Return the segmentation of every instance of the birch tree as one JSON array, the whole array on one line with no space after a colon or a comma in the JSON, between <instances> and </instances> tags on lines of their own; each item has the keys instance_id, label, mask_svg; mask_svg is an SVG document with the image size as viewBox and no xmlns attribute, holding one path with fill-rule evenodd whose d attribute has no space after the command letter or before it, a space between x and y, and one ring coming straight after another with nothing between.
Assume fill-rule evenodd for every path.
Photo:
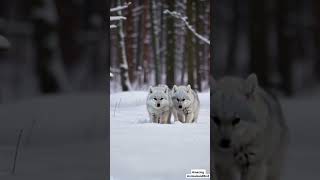
<instances>
[{"instance_id":1,"label":"birch tree","mask_svg":"<svg viewBox=\"0 0 320 180\"><path fill-rule=\"evenodd\" d=\"M125 40L124 29L124 25L123 21L119 21L118 26L118 36L120 52L120 73L122 90L125 91L129 91L131 88L131 84L129 80L128 68L128 64L126 51ZM116 10L118 17L123 17L123 14L121 10ZM122 2L121 0L117 0L119 8L122 4Z\"/></svg>"}]
</instances>

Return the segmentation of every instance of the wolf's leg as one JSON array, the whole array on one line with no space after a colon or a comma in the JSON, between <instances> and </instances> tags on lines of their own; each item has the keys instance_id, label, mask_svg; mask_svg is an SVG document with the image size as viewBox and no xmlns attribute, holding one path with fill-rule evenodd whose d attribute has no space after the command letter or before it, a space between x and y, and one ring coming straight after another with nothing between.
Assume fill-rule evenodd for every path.
<instances>
[{"instance_id":1,"label":"wolf's leg","mask_svg":"<svg viewBox=\"0 0 320 180\"><path fill-rule=\"evenodd\" d=\"M227 167L216 164L214 164L214 168L212 172L211 171L211 176L213 176L214 177L210 179L219 180L236 180L237 178L237 174L234 168L230 167Z\"/></svg>"},{"instance_id":2,"label":"wolf's leg","mask_svg":"<svg viewBox=\"0 0 320 180\"><path fill-rule=\"evenodd\" d=\"M178 112L174 109L173 108L172 113L174 117L174 122L179 121L177 113Z\"/></svg>"},{"instance_id":3,"label":"wolf's leg","mask_svg":"<svg viewBox=\"0 0 320 180\"><path fill-rule=\"evenodd\" d=\"M154 113L150 113L149 115L150 117L150 121L153 123L160 123L158 121L159 117Z\"/></svg>"},{"instance_id":4,"label":"wolf's leg","mask_svg":"<svg viewBox=\"0 0 320 180\"><path fill-rule=\"evenodd\" d=\"M267 168L265 163L258 163L260 164L255 164L251 165L243 170L241 174L241 180L267 180Z\"/></svg>"},{"instance_id":5,"label":"wolf's leg","mask_svg":"<svg viewBox=\"0 0 320 180\"><path fill-rule=\"evenodd\" d=\"M170 112L169 111L164 113L163 114L160 118L160 124L165 124L169 123L168 120L171 121L167 118L169 118Z\"/></svg>"},{"instance_id":6,"label":"wolf's leg","mask_svg":"<svg viewBox=\"0 0 320 180\"><path fill-rule=\"evenodd\" d=\"M281 176L281 173L283 169L283 166L286 149L286 145L284 143L283 145L279 147L278 151L275 153L274 154L270 161L271 162L268 162L267 176L267 180L280 180Z\"/></svg>"},{"instance_id":7,"label":"wolf's leg","mask_svg":"<svg viewBox=\"0 0 320 180\"><path fill-rule=\"evenodd\" d=\"M194 119L194 113L192 113L184 115L186 116L186 123L192 123Z\"/></svg>"},{"instance_id":8,"label":"wolf's leg","mask_svg":"<svg viewBox=\"0 0 320 180\"><path fill-rule=\"evenodd\" d=\"M183 114L179 113L176 115L178 116L178 120L182 123L185 123L185 116Z\"/></svg>"}]
</instances>

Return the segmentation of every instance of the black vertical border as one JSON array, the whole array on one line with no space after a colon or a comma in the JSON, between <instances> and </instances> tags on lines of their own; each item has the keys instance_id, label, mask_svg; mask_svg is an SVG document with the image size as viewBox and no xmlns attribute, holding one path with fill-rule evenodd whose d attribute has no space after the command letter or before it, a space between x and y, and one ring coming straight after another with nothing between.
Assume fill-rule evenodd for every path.
<instances>
[{"instance_id":1,"label":"black vertical border","mask_svg":"<svg viewBox=\"0 0 320 180\"><path fill-rule=\"evenodd\" d=\"M211 96L212 92L213 86L211 79L211 78L213 79L214 60L214 31L215 13L215 9L216 9L214 5L216 4L215 1L216 0L211 0L210 3L210 75L211 77L209 81L210 85L210 117L211 117L213 116L212 111L212 104L213 104ZM213 175L214 175L213 166L213 158L211 158L211 155L213 151L212 146L213 148L212 140L211 140L213 132L213 126L212 128L211 118L210 118L210 158L210 179L213 180L214 180Z\"/></svg>"},{"instance_id":2,"label":"black vertical border","mask_svg":"<svg viewBox=\"0 0 320 180\"><path fill-rule=\"evenodd\" d=\"M107 92L106 99L106 103L107 107L106 112L106 127L107 131L106 136L106 179L110 179L110 1L107 1L107 19L106 17L107 23L107 28L106 49L107 56L106 63L106 87L106 94Z\"/></svg>"}]
</instances>

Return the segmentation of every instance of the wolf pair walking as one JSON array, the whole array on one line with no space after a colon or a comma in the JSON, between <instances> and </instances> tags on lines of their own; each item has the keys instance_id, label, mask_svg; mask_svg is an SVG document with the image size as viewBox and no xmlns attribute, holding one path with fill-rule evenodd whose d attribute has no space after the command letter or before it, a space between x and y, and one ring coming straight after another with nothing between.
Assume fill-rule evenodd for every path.
<instances>
[{"instance_id":1,"label":"wolf pair walking","mask_svg":"<svg viewBox=\"0 0 320 180\"><path fill-rule=\"evenodd\" d=\"M167 85L157 85L159 86L150 87L149 92L147 98L147 108L151 122L155 123L166 124L171 124L171 114L173 114L175 121L179 121L182 123L193 123L197 122L198 115L200 106L200 102L197 93L192 89L190 85L186 86L178 86L174 85L171 91Z\"/></svg>"}]
</instances>

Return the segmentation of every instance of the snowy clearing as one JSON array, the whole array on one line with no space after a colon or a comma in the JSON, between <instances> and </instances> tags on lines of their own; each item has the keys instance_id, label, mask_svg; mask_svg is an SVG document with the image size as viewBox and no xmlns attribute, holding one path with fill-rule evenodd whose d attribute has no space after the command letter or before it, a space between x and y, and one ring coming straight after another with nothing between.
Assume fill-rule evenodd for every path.
<instances>
[{"instance_id":1,"label":"snowy clearing","mask_svg":"<svg viewBox=\"0 0 320 180\"><path fill-rule=\"evenodd\" d=\"M178 123L165 125L149 123L149 121L145 103L148 92L137 91L135 92L127 92L111 94L110 101L110 145L111 169L110 173L113 180L140 180L144 179L153 180L170 180L185 179L186 174L192 169L206 169L209 173L210 161L210 126L209 122L210 108L210 102L209 93L203 93L199 94L200 101L201 105L198 123L194 124L184 124Z\"/></svg>"}]
</instances>

